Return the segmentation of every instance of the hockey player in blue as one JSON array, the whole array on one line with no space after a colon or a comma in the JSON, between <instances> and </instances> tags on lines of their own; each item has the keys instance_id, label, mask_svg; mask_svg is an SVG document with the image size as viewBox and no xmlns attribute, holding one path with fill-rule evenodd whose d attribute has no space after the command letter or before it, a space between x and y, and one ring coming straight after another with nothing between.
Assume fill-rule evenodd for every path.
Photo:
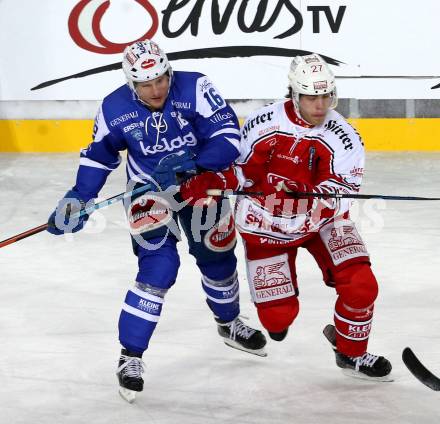
<instances>
[{"instance_id":1,"label":"hockey player in blue","mask_svg":"<svg viewBox=\"0 0 440 424\"><path fill-rule=\"evenodd\" d=\"M125 49L122 63L127 82L104 99L96 117L92 144L82 151L75 187L69 190L49 219L49 232L57 235L82 229L89 216L69 220L70 211L92 204L109 175L121 162L120 151L127 151L126 170L129 190L148 183L152 185L152 191L134 196L125 203L134 252L138 258L138 272L134 286L127 293L119 319L119 340L123 347L117 372L121 388L120 392L127 401L133 401L135 393L143 390L143 356L160 316L166 293L175 282L180 264L176 244L180 237L177 221L186 234L190 252L194 257L202 275L202 284L208 305L214 315L219 333L229 346L265 357L265 338L262 333L247 326L239 318L239 286L236 269L234 222L226 199L197 207L183 204L178 192L177 185L194 174L205 170L220 171L228 167L239 155L238 146L240 135L237 117L206 75L194 72L173 72L166 55L153 40L133 43ZM209 216L215 218L208 226Z\"/></svg>"}]
</instances>

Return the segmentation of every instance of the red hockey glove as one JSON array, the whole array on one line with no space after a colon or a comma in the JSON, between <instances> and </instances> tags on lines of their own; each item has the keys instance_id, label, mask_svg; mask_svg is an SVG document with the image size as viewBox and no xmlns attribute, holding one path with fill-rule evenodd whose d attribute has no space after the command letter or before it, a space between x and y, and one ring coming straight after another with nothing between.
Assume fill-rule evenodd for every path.
<instances>
[{"instance_id":1,"label":"red hockey glove","mask_svg":"<svg viewBox=\"0 0 440 424\"><path fill-rule=\"evenodd\" d=\"M208 171L190 178L183 183L180 188L180 194L183 200L188 201L189 204L193 206L205 206L212 202L211 201L216 199L206 194L207 189L218 189L223 190L230 189L234 190L238 188L238 181L235 175L231 169L224 172L216 172Z\"/></svg>"},{"instance_id":2,"label":"red hockey glove","mask_svg":"<svg viewBox=\"0 0 440 424\"><path fill-rule=\"evenodd\" d=\"M305 193L305 192L309 193L313 191L313 186L309 184L299 182L292 180L287 180L280 182L277 187L278 190L282 190L287 193L291 195L292 197L296 197L295 194L298 195L301 193Z\"/></svg>"},{"instance_id":3,"label":"red hockey glove","mask_svg":"<svg viewBox=\"0 0 440 424\"><path fill-rule=\"evenodd\" d=\"M290 180L282 181L276 186L276 191L272 197L276 196L274 201L275 207L273 208L276 215L306 214L312 207L313 202L313 198L309 197L305 198L301 198L300 194L306 192L308 193L313 191L313 186L308 184ZM270 197L268 196L266 201L270 201Z\"/></svg>"},{"instance_id":4,"label":"red hockey glove","mask_svg":"<svg viewBox=\"0 0 440 424\"><path fill-rule=\"evenodd\" d=\"M305 183L301 183L289 180L281 182L277 188L279 188L285 192L288 196L297 197L297 208L302 211L307 210L305 211L313 210L314 219L332 218L336 212L336 207L334 199L314 197L301 198L301 193L310 193L315 192L316 194L320 193L325 194L331 192L320 186L316 187ZM313 203L315 199L317 202Z\"/></svg>"}]
</instances>

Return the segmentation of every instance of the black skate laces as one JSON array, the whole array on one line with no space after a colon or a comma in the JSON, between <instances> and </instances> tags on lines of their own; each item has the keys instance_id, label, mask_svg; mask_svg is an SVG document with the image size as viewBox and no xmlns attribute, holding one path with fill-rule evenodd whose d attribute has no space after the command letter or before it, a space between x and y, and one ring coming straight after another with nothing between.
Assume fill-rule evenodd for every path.
<instances>
[{"instance_id":1,"label":"black skate laces","mask_svg":"<svg viewBox=\"0 0 440 424\"><path fill-rule=\"evenodd\" d=\"M237 335L246 339L247 340L254 334L256 330L252 329L253 328L247 326L237 317L235 320L229 323L223 324L225 326L229 327L230 331L230 336L229 334L230 339L235 340Z\"/></svg>"},{"instance_id":2,"label":"black skate laces","mask_svg":"<svg viewBox=\"0 0 440 424\"><path fill-rule=\"evenodd\" d=\"M358 371L361 366L364 366L372 368L376 362L379 358L379 356L374 355L367 352L362 355L363 356L355 357L351 357L351 358L355 363L355 370Z\"/></svg>"},{"instance_id":3,"label":"black skate laces","mask_svg":"<svg viewBox=\"0 0 440 424\"><path fill-rule=\"evenodd\" d=\"M125 362L117 369L117 373L121 372L128 377L141 378L141 374L144 372L144 368L145 364L141 358L128 356L126 355L121 355L119 359Z\"/></svg>"}]
</instances>

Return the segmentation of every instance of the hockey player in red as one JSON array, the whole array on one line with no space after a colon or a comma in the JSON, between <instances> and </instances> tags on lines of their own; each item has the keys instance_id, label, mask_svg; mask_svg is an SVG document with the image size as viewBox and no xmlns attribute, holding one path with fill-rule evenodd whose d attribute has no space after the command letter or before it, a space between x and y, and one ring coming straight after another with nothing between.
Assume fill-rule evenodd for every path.
<instances>
[{"instance_id":1,"label":"hockey player in red","mask_svg":"<svg viewBox=\"0 0 440 424\"><path fill-rule=\"evenodd\" d=\"M295 263L298 248L303 247L311 253L321 270L325 284L336 289L337 297L334 314L334 326L328 325L324 332L333 345L338 366L359 377L385 380L391 371L391 363L383 357L367 353L367 345L372 323L374 303L378 293L378 284L371 269L368 252L349 215L350 199L341 199L301 197L301 192L319 194L338 193L353 194L359 191L364 168L364 147L359 135L341 115L334 110L338 102L334 75L324 60L317 54L293 58L289 74L289 98L262 108L250 115L242 128L241 155L235 166L221 173L207 172L188 180L181 188L182 197L194 203L203 199L206 203L206 189L243 189L250 192L262 192L264 195L244 195L237 198L235 218L245 246L248 278L251 294L261 322L273 340L282 341L299 312L297 280Z\"/></svg>"}]
</instances>

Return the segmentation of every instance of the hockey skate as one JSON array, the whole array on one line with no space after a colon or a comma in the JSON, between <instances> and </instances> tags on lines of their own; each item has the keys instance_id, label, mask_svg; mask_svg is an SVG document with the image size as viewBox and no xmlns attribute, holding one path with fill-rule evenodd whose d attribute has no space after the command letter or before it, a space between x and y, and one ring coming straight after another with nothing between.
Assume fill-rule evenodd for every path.
<instances>
[{"instance_id":1,"label":"hockey skate","mask_svg":"<svg viewBox=\"0 0 440 424\"><path fill-rule=\"evenodd\" d=\"M247 326L238 317L230 322L222 322L217 320L217 326L219 335L224 338L224 343L230 347L263 357L268 356L263 347L266 345L266 339L262 332Z\"/></svg>"},{"instance_id":2,"label":"hockey skate","mask_svg":"<svg viewBox=\"0 0 440 424\"><path fill-rule=\"evenodd\" d=\"M123 399L130 403L133 403L136 397L136 392L141 392L143 389L143 383L142 374L144 371L144 364L141 358L141 354L138 354L130 352L125 349L122 349L119 361L119 365L116 373L118 377L120 387L119 389L119 393Z\"/></svg>"},{"instance_id":3,"label":"hockey skate","mask_svg":"<svg viewBox=\"0 0 440 424\"><path fill-rule=\"evenodd\" d=\"M344 374L353 377L372 381L387 382L394 381L390 374L392 367L390 362L382 356L377 356L367 352L358 357L353 357L347 356L337 351L336 346L336 331L334 325L328 324L323 331L324 335L331 344L335 354L337 366L341 368Z\"/></svg>"}]
</instances>

